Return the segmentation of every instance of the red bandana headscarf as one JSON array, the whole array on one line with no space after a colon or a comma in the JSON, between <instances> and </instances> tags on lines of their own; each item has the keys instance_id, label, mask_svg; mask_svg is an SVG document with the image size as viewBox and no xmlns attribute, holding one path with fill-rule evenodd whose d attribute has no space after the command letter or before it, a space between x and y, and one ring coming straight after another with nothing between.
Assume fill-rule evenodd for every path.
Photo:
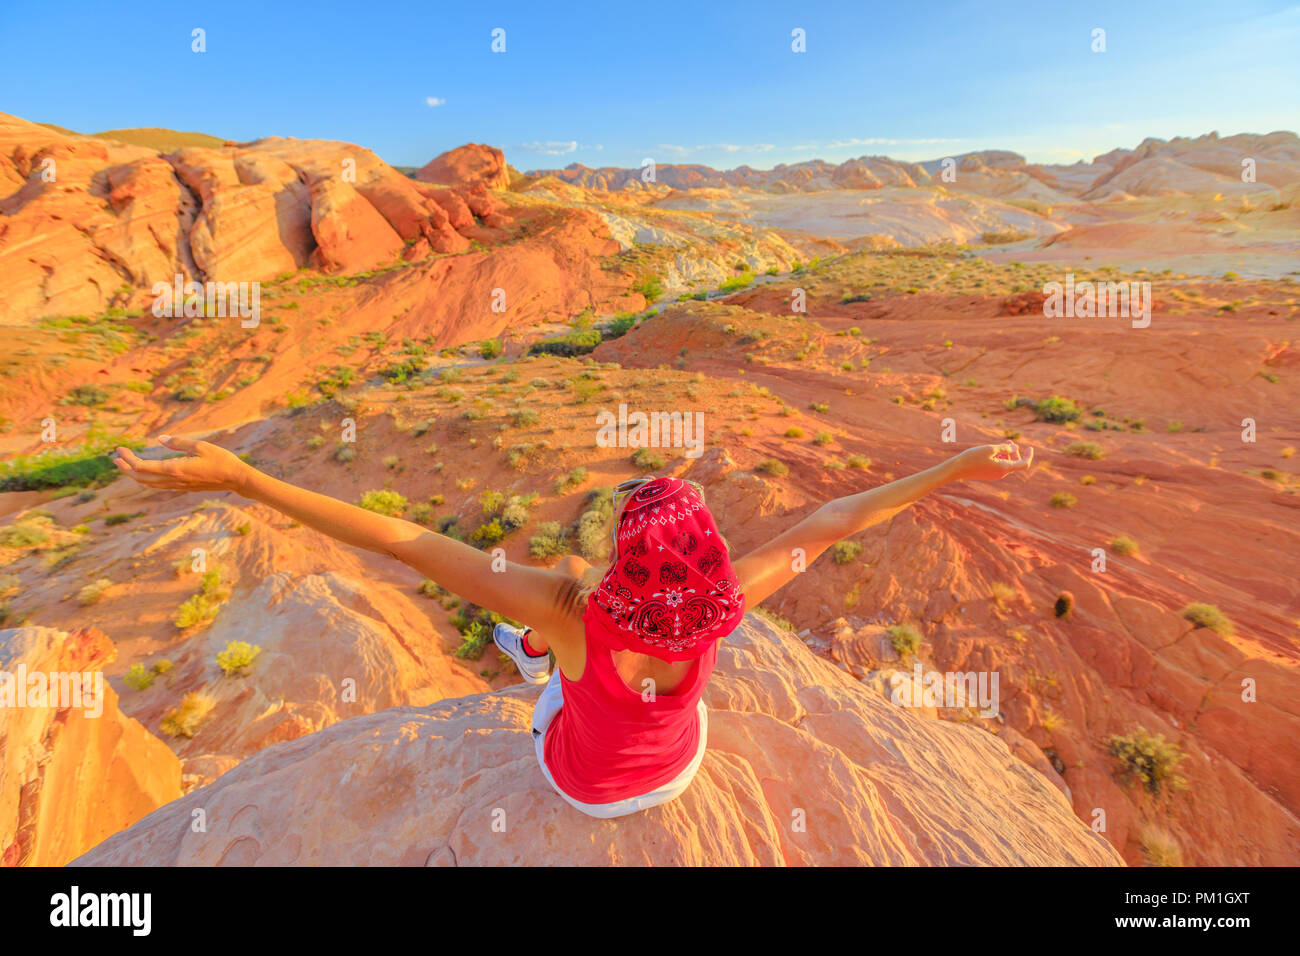
<instances>
[{"instance_id":1,"label":"red bandana headscarf","mask_svg":"<svg viewBox=\"0 0 1300 956\"><path fill-rule=\"evenodd\" d=\"M715 522L697 491L679 478L657 478L634 491L624 508L616 531L617 551L615 560L591 598L584 618L609 644L672 661L697 658L706 650L708 642L726 636L739 624L744 612L744 598Z\"/></svg>"}]
</instances>

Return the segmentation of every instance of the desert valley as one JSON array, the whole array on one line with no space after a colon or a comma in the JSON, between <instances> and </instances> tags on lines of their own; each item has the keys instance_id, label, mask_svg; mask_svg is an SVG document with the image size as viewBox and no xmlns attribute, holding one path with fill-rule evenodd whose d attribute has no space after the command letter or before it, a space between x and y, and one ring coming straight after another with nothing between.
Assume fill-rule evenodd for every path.
<instances>
[{"instance_id":1,"label":"desert valley","mask_svg":"<svg viewBox=\"0 0 1300 956\"><path fill-rule=\"evenodd\" d=\"M1004 863L1118 865L1294 865L1300 862L1300 378L1300 139L1290 132L1150 139L1070 165L1038 165L1006 150L906 162L878 156L726 170L687 164L522 169L493 144L460 144L417 168L391 167L362 144L282 137L240 142L155 128L84 134L0 113L0 670L103 674L102 710L17 704L0 709L0 858L5 865L406 863ZM834 548L746 618L724 645L708 692L710 748L695 784L676 802L619 823L583 818L555 797L538 771L527 731L534 691L490 642L492 616L393 561L341 545L241 497L151 491L119 476L108 456L121 443L157 455L161 433L208 439L269 473L543 567L570 551L600 562L611 486L637 474L671 474L701 483L734 554L759 546L821 503L931 466L963 446L1013 439L1036 450L1030 477L953 486ZM996 673L1001 701L992 714L945 700L904 708L890 702L897 674ZM623 408L699 422L695 444L598 441L599 419ZM1124 285L1126 312L1084 298L1090 283ZM1046 307L1053 282L1072 291L1068 314ZM508 839L491 828L498 807L513 821Z\"/></svg>"}]
</instances>

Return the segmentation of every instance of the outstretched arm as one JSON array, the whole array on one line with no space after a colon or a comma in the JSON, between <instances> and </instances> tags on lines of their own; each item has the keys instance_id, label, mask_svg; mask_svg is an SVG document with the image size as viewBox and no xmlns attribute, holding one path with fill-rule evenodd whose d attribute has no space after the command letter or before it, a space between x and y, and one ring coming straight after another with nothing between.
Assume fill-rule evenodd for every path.
<instances>
[{"instance_id":1,"label":"outstretched arm","mask_svg":"<svg viewBox=\"0 0 1300 956\"><path fill-rule=\"evenodd\" d=\"M212 490L231 491L263 503L309 527L354 546L396 558L462 598L503 615L554 633L572 627L575 610L576 581L565 575L508 561L494 569L491 555L406 520L378 514L325 495L308 491L260 472L230 452L210 443L164 436L159 440L166 447L187 453L186 457L154 461L139 458L127 448L118 448L117 468L149 487L186 491Z\"/></svg>"},{"instance_id":2,"label":"outstretched arm","mask_svg":"<svg viewBox=\"0 0 1300 956\"><path fill-rule=\"evenodd\" d=\"M923 496L948 483L963 479L995 480L1013 472L1027 470L1032 462L1032 449L1023 458L1016 443L973 447L934 467L861 493L832 500L790 529L736 561L734 567L748 608L754 608L795 576L794 549L802 549L805 567L838 541L890 518Z\"/></svg>"}]
</instances>

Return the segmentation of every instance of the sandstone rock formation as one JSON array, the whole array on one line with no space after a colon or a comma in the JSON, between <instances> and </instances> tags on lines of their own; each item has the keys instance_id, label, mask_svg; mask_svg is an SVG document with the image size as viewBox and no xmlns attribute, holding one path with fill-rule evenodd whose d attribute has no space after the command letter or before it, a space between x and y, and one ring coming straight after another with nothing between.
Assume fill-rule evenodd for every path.
<instances>
[{"instance_id":1,"label":"sandstone rock formation","mask_svg":"<svg viewBox=\"0 0 1300 956\"><path fill-rule=\"evenodd\" d=\"M407 178L366 150L346 143L272 138L215 148L190 146L165 154L147 148L66 133L0 113L0 311L12 319L102 311L113 305L141 304L155 281L171 282L175 274L200 281L260 282L309 266L331 273L360 271L400 258L406 246L422 240L425 254L466 252L473 240L489 241L511 221L487 190L509 187L502 154L487 147L465 147L443 162L435 160L437 187Z\"/></svg>"},{"instance_id":2,"label":"sandstone rock formation","mask_svg":"<svg viewBox=\"0 0 1300 956\"><path fill-rule=\"evenodd\" d=\"M537 688L518 687L420 708L397 708L342 722L316 734L262 751L204 788L168 805L77 859L76 866L128 865L815 864L1121 864L1117 853L1073 816L1064 797L1041 776L1015 759L995 736L968 726L917 719L810 653L795 637L752 615L724 642L706 698L710 711L709 753L692 787L676 802L630 817L605 822L580 815L549 789L536 765L527 726ZM195 807L206 812L207 832L195 833L189 824Z\"/></svg>"},{"instance_id":3,"label":"sandstone rock formation","mask_svg":"<svg viewBox=\"0 0 1300 956\"><path fill-rule=\"evenodd\" d=\"M468 186L478 183L490 189L509 189L510 179L503 152L499 149L482 144L467 144L436 157L415 174L415 179L432 184L454 186Z\"/></svg>"},{"instance_id":4,"label":"sandstone rock formation","mask_svg":"<svg viewBox=\"0 0 1300 956\"><path fill-rule=\"evenodd\" d=\"M116 692L103 680L103 698L92 707L69 699L70 706L41 706L28 696L24 705L0 705L0 865L60 866L182 793L180 762L164 743L119 710ZM0 629L0 675L16 675L21 667L29 677L100 672L115 656L114 644L93 626L70 633L42 627ZM17 694L26 695L33 685L15 687Z\"/></svg>"}]
</instances>

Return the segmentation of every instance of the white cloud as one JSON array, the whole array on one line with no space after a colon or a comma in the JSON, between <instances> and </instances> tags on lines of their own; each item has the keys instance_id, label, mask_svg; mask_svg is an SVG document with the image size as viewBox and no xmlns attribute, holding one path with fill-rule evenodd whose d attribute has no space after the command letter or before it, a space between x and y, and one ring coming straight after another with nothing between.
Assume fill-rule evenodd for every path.
<instances>
[{"instance_id":1,"label":"white cloud","mask_svg":"<svg viewBox=\"0 0 1300 956\"><path fill-rule=\"evenodd\" d=\"M525 151L546 155L563 155L582 150L603 151L603 145L597 144L582 144L577 141L532 141L520 144L518 148Z\"/></svg>"},{"instance_id":2,"label":"white cloud","mask_svg":"<svg viewBox=\"0 0 1300 956\"><path fill-rule=\"evenodd\" d=\"M562 155L576 151L579 147L578 141L534 141L521 144L520 148L526 151L547 155Z\"/></svg>"},{"instance_id":3,"label":"white cloud","mask_svg":"<svg viewBox=\"0 0 1300 956\"><path fill-rule=\"evenodd\" d=\"M445 104L446 100L443 98L433 97L431 96L426 98L426 105L430 107L437 107Z\"/></svg>"}]
</instances>

